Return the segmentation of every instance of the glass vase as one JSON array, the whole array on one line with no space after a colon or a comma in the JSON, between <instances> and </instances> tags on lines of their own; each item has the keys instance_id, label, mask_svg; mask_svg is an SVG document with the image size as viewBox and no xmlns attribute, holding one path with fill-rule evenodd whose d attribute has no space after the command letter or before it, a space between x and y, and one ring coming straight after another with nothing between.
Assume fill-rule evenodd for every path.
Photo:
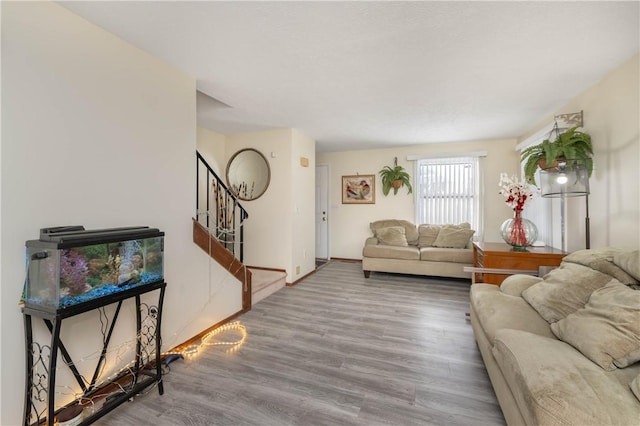
<instances>
[{"instance_id":1,"label":"glass vase","mask_svg":"<svg viewBox=\"0 0 640 426\"><path fill-rule=\"evenodd\" d=\"M501 235L504 241L511 246L514 251L526 251L528 246L531 246L537 238L537 230L536 225L521 216L522 210L514 210L514 217L506 220L501 226Z\"/></svg>"}]
</instances>

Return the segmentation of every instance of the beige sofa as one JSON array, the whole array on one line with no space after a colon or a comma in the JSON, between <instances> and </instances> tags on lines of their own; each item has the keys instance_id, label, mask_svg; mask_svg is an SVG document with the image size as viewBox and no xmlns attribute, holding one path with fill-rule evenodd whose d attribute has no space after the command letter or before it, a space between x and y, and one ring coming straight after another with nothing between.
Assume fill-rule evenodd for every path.
<instances>
[{"instance_id":1,"label":"beige sofa","mask_svg":"<svg viewBox=\"0 0 640 426\"><path fill-rule=\"evenodd\" d=\"M498 400L508 425L640 425L640 303L640 291L636 288L640 277L640 251L635 250L600 249L579 251L566 257L560 267L541 278L522 275L509 276L500 287L488 284L472 284L470 292L470 316L475 337Z\"/></svg>"},{"instance_id":2,"label":"beige sofa","mask_svg":"<svg viewBox=\"0 0 640 426\"><path fill-rule=\"evenodd\" d=\"M373 236L366 239L363 249L362 265L365 278L369 278L371 271L460 278L470 278L471 274L463 270L464 266L473 266L473 253L471 239L474 232L468 224L454 225L430 225L426 224L417 226L406 220L382 220L370 223Z\"/></svg>"}]
</instances>

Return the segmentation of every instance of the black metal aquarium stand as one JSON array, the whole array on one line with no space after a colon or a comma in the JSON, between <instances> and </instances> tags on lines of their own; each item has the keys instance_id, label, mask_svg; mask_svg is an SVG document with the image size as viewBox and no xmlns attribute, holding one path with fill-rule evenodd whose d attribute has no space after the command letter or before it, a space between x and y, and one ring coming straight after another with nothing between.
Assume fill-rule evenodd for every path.
<instances>
[{"instance_id":1,"label":"black metal aquarium stand","mask_svg":"<svg viewBox=\"0 0 640 426\"><path fill-rule=\"evenodd\" d=\"M127 386L115 385L117 391L105 399L104 403L97 411L83 419L81 425L89 425L150 386L157 384L160 396L164 393L162 380L161 357L161 323L163 302L166 283L162 280L152 283L146 284L52 312L37 309L37 307L27 305L22 309L25 327L26 370L25 400L23 426L46 424L52 426L56 415L66 408L77 405L83 400L88 400L104 391L97 382L106 357L113 330L118 318L123 301L135 297L137 341L133 366L110 382L125 378L130 382ZM116 304L116 308L106 333L103 331L103 346L91 381L87 384L85 378L80 374L60 337L63 320L78 315L106 306L111 304ZM57 410L55 408L55 391L58 351L73 374L82 391L82 397ZM41 318L52 335L49 345L37 343L33 340L32 317ZM150 306L141 302L141 295L159 289L158 304ZM40 412L36 407L38 402L47 404ZM143 312L152 325L143 322Z\"/></svg>"}]
</instances>

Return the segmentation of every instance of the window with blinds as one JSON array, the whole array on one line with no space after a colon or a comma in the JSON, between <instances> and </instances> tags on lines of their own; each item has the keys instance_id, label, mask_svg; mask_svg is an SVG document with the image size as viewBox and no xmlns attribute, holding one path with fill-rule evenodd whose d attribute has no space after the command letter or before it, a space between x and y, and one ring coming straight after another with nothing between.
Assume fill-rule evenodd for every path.
<instances>
[{"instance_id":1,"label":"window with blinds","mask_svg":"<svg viewBox=\"0 0 640 426\"><path fill-rule=\"evenodd\" d=\"M422 159L418 161L416 176L417 208L417 223L442 224L456 224L468 222L475 231L474 239L481 239L482 235L481 229L482 225L481 214L482 210L480 192L480 159L476 157L453 157L445 158Z\"/></svg>"}]
</instances>

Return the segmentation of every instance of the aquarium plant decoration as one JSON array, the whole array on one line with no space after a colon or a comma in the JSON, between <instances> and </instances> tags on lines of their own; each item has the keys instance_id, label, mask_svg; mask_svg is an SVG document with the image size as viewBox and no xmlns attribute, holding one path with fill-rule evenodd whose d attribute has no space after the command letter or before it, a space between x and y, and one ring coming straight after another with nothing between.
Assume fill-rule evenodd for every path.
<instances>
[{"instance_id":1,"label":"aquarium plant decoration","mask_svg":"<svg viewBox=\"0 0 640 426\"><path fill-rule=\"evenodd\" d=\"M91 286L87 283L88 277L88 265L85 259L77 252L73 250L68 250L61 256L60 275L60 279L63 286L67 287L70 295L81 295L92 289Z\"/></svg>"}]
</instances>

